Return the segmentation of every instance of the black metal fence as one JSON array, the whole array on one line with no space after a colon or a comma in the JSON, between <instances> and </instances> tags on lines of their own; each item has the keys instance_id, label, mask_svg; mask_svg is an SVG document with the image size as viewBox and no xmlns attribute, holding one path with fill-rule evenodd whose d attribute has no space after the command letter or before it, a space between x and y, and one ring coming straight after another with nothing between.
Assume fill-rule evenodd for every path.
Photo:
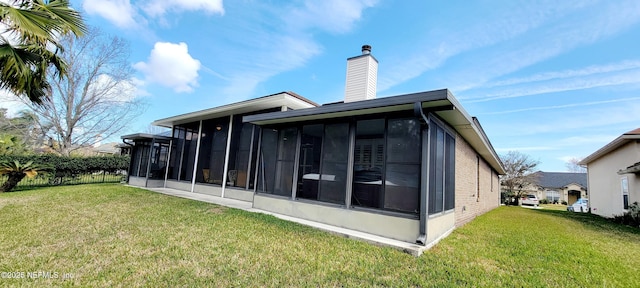
<instances>
[{"instance_id":1,"label":"black metal fence","mask_svg":"<svg viewBox=\"0 0 640 288\"><path fill-rule=\"evenodd\" d=\"M118 183L126 181L126 171L111 172L102 171L91 173L79 174L75 175L57 176L51 173L47 174L39 174L32 178L24 177L12 191L25 190L40 187L81 184L102 183ZM0 184L5 182L8 177L6 176L0 176Z\"/></svg>"}]
</instances>

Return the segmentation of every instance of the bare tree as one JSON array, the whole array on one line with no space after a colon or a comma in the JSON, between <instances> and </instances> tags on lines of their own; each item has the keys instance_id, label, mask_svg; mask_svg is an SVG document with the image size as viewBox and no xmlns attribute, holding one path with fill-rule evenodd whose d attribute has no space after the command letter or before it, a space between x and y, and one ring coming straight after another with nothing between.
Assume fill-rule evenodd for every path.
<instances>
[{"instance_id":1,"label":"bare tree","mask_svg":"<svg viewBox=\"0 0 640 288\"><path fill-rule=\"evenodd\" d=\"M509 151L508 153L500 157L504 166L506 174L501 177L501 184L505 188L508 195L518 198L522 197L522 193L527 186L537 183L537 178L534 170L538 166L539 162L530 158L528 155L515 151Z\"/></svg>"},{"instance_id":2,"label":"bare tree","mask_svg":"<svg viewBox=\"0 0 640 288\"><path fill-rule=\"evenodd\" d=\"M103 34L100 30L93 28L83 38L77 38L70 36L63 36L60 42L66 48L60 55L68 65L66 76L62 78L50 77L51 88L47 94L47 98L41 105L25 102L39 117L43 126L51 125L50 135L57 143L54 149L63 155L69 155L75 150L94 144L119 132L142 112L143 106L140 100L136 98L136 90L132 77L134 71L128 59L130 51L128 42L120 38Z\"/></svg>"},{"instance_id":3,"label":"bare tree","mask_svg":"<svg viewBox=\"0 0 640 288\"><path fill-rule=\"evenodd\" d=\"M577 164L582 160L574 157L569 159L565 165L568 172L579 173L586 173L587 171L586 167Z\"/></svg>"}]
</instances>

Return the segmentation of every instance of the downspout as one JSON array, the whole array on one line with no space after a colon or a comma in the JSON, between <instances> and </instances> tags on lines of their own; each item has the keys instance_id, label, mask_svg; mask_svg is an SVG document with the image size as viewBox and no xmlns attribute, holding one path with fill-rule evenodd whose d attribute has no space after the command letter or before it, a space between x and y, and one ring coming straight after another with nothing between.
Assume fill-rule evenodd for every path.
<instances>
[{"instance_id":1,"label":"downspout","mask_svg":"<svg viewBox=\"0 0 640 288\"><path fill-rule=\"evenodd\" d=\"M429 181L429 143L430 140L429 135L429 119L424 113L421 102L414 102L414 116L422 120L421 122L422 126L421 153L421 170L422 178L420 190L420 204L419 227L419 235L416 241L417 244L426 245L427 229L426 224L427 226L428 193Z\"/></svg>"}]
</instances>

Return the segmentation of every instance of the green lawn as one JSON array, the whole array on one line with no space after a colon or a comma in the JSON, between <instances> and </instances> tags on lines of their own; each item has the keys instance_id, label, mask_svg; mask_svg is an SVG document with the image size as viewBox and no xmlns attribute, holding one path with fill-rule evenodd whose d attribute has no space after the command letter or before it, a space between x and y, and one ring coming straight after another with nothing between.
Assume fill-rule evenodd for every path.
<instances>
[{"instance_id":1,"label":"green lawn","mask_svg":"<svg viewBox=\"0 0 640 288\"><path fill-rule=\"evenodd\" d=\"M143 286L240 286L285 286L342 286L445 287L449 286L518 287L636 287L640 281L640 231L608 222L592 215L544 209L527 209L519 207L501 207L486 214L454 232L435 247L417 258L394 249L374 246L366 243L336 236L272 217L163 195L115 184L95 184L51 188L0 194L0 272L4 273L0 286ZM7 272L38 272L57 272L58 279L7 279ZM65 273L73 278L62 279Z\"/></svg>"}]
</instances>

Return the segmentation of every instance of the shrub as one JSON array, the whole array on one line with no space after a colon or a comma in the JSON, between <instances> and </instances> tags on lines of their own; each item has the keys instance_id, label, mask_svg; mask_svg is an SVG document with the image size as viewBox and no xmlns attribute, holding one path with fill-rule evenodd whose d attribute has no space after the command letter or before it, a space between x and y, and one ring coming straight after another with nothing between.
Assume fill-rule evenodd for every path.
<instances>
[{"instance_id":1,"label":"shrub","mask_svg":"<svg viewBox=\"0 0 640 288\"><path fill-rule=\"evenodd\" d=\"M636 227L640 227L640 207L638 203L639 202L635 202L631 204L626 212L620 215L614 215L613 220L613 221L621 224L628 225Z\"/></svg>"},{"instance_id":2,"label":"shrub","mask_svg":"<svg viewBox=\"0 0 640 288\"><path fill-rule=\"evenodd\" d=\"M568 205L567 201L563 200L561 202L562 205Z\"/></svg>"},{"instance_id":3,"label":"shrub","mask_svg":"<svg viewBox=\"0 0 640 288\"><path fill-rule=\"evenodd\" d=\"M43 165L34 164L30 161L25 163L21 163L17 161L10 162L8 161L0 161L0 175L8 175L7 179L0 187L0 193L4 192L8 192L14 189L18 184L25 176L31 178L35 177L39 173L50 171L50 167Z\"/></svg>"},{"instance_id":4,"label":"shrub","mask_svg":"<svg viewBox=\"0 0 640 288\"><path fill-rule=\"evenodd\" d=\"M93 173L102 171L111 173L123 170L127 170L129 166L129 157L117 155L111 156L76 157L67 157L50 154L44 154L40 155L0 155L0 161L5 162L12 162L17 161L21 163L31 162L36 165L50 167L56 177L65 177L74 176L86 173Z\"/></svg>"},{"instance_id":5,"label":"shrub","mask_svg":"<svg viewBox=\"0 0 640 288\"><path fill-rule=\"evenodd\" d=\"M540 199L539 202L541 204L549 204L549 200L547 199Z\"/></svg>"}]
</instances>

